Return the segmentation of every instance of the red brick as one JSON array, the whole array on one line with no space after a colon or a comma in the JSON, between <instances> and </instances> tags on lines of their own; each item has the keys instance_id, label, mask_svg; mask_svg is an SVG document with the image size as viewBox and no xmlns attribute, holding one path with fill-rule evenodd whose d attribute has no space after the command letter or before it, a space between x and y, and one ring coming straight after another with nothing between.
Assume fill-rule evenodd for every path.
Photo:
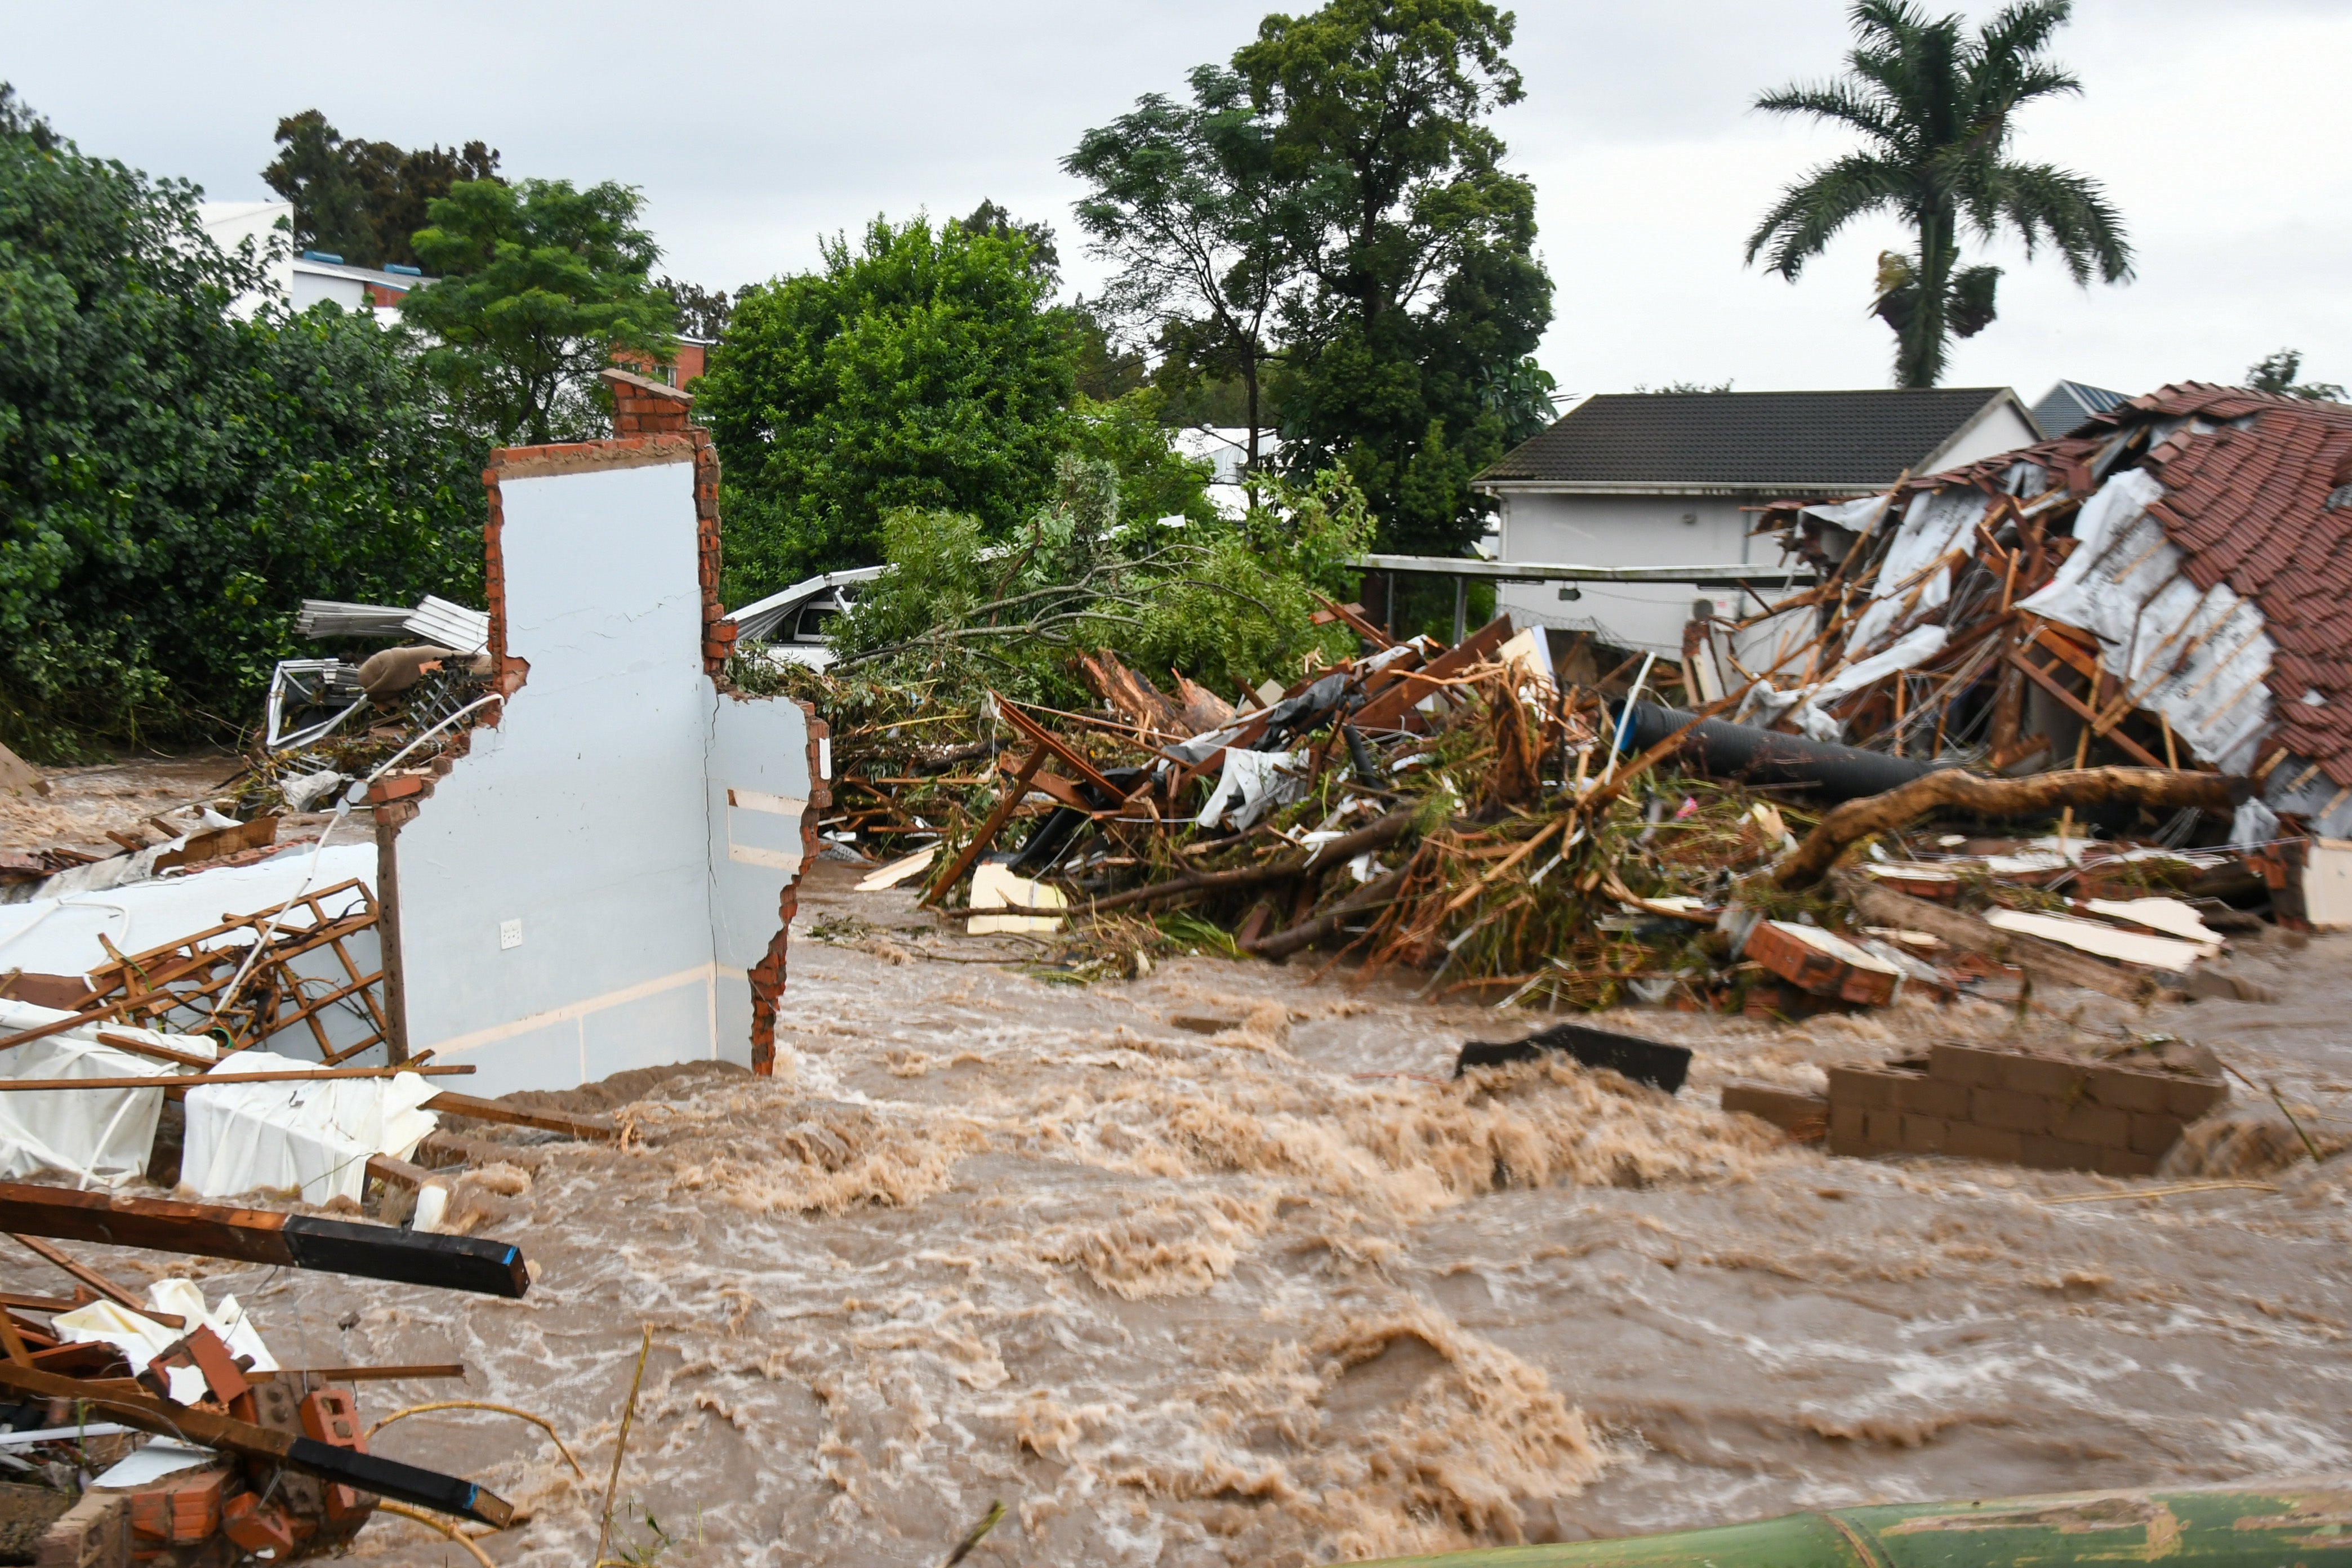
<instances>
[{"instance_id":1,"label":"red brick","mask_svg":"<svg viewBox=\"0 0 2352 1568\"><path fill-rule=\"evenodd\" d=\"M2128 1147L2133 1117L2128 1112L2087 1103L2061 1105L2051 1130L2054 1135L2079 1144L2122 1149Z\"/></svg>"},{"instance_id":2,"label":"red brick","mask_svg":"<svg viewBox=\"0 0 2352 1568\"><path fill-rule=\"evenodd\" d=\"M1970 1121L1979 1125L2027 1133L2039 1133L2048 1131L2057 1107L2051 1100L2007 1089L1979 1088L1971 1090Z\"/></svg>"},{"instance_id":3,"label":"red brick","mask_svg":"<svg viewBox=\"0 0 2352 1568\"><path fill-rule=\"evenodd\" d=\"M2170 1116L2140 1112L2133 1115L2130 1133L2126 1145L2133 1152L2159 1157L2170 1149L2181 1133L2183 1122Z\"/></svg>"}]
</instances>

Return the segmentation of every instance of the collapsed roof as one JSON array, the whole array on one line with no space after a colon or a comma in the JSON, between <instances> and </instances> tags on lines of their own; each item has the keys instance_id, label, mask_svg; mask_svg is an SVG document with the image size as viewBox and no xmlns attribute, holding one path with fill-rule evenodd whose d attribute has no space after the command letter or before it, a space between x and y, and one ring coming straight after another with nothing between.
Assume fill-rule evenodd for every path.
<instances>
[{"instance_id":1,"label":"collapsed roof","mask_svg":"<svg viewBox=\"0 0 2352 1568\"><path fill-rule=\"evenodd\" d=\"M1851 727L1898 750L1931 719L1939 740L1991 719L1979 760L2008 767L2047 751L2038 765L2063 765L2062 749L2158 765L2179 759L2263 779L2267 805L2332 837L2352 826L2352 407L2186 382L2126 402L2091 419L2078 434L1984 459L1873 498L1782 503L1769 510L1765 526L1790 530L1792 547L1832 569L1830 582L1799 597L1827 616L1818 679L1759 699L1812 733ZM2015 696L2001 715L1999 688L2019 689L2030 678L2071 733L2019 734Z\"/></svg>"}]
</instances>

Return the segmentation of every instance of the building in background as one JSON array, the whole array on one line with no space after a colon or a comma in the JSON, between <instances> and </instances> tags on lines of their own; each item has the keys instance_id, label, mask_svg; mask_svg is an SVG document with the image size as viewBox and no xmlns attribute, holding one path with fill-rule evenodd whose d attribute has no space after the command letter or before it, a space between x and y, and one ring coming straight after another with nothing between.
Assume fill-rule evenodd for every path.
<instances>
[{"instance_id":1,"label":"building in background","mask_svg":"<svg viewBox=\"0 0 2352 1568\"><path fill-rule=\"evenodd\" d=\"M2066 437L2094 416L2128 402L2128 395L2073 381L2060 380L2032 406L2032 413L2044 437L2054 438Z\"/></svg>"},{"instance_id":2,"label":"building in background","mask_svg":"<svg viewBox=\"0 0 2352 1568\"><path fill-rule=\"evenodd\" d=\"M1752 615L1763 603L1752 594L1719 585L1722 567L1780 565L1778 548L1749 537L1758 508L1788 495L1881 492L1905 475L1939 471L2038 441L2042 433L2016 395L2005 387L1848 391L1597 395L1579 400L1549 427L1481 472L1472 482L1500 503L1495 541L1501 562L1626 568L1706 568L1717 585L1703 592L1725 616ZM1590 632L1618 647L1678 655L1697 594L1688 583L1501 583L1496 604L1522 627L1534 624Z\"/></svg>"}]
</instances>

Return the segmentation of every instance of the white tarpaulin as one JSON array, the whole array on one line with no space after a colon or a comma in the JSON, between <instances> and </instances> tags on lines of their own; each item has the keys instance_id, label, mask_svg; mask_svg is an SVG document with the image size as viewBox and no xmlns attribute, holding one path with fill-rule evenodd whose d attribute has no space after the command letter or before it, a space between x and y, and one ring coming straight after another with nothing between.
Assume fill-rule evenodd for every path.
<instances>
[{"instance_id":1,"label":"white tarpaulin","mask_svg":"<svg viewBox=\"0 0 2352 1568\"><path fill-rule=\"evenodd\" d=\"M1957 489L1916 496L1885 553L1872 586L1874 602L1863 612L1846 643L1849 659L1868 652L1902 616L1942 606L1949 598L1952 574L1948 564L1927 571L1962 542L1985 514L1990 500L1980 490Z\"/></svg>"},{"instance_id":2,"label":"white tarpaulin","mask_svg":"<svg viewBox=\"0 0 2352 1568\"><path fill-rule=\"evenodd\" d=\"M200 1289L187 1279L165 1279L150 1284L145 1300L150 1310L184 1319L186 1326L177 1330L110 1300L100 1300L57 1316L53 1321L64 1343L106 1342L121 1351L136 1373L199 1324L209 1325L225 1342L233 1359L252 1356L252 1371L278 1371L276 1361L234 1296L224 1296L217 1308L209 1308ZM173 1401L188 1405L207 1395L207 1385L201 1371L194 1367L168 1368L168 1391Z\"/></svg>"},{"instance_id":3,"label":"white tarpaulin","mask_svg":"<svg viewBox=\"0 0 2352 1568\"><path fill-rule=\"evenodd\" d=\"M205 1197L226 1196L260 1189L282 1191L299 1188L304 1202L322 1205L336 1196L362 1198L367 1157L378 1152L405 1159L438 1120L420 1107L438 1091L421 1075L404 1072L392 1078L231 1084L190 1089L185 1097L186 1125L181 1184ZM226 1073L284 1069L318 1071L320 1063L297 1061L253 1048L230 1057L213 1070Z\"/></svg>"},{"instance_id":4,"label":"white tarpaulin","mask_svg":"<svg viewBox=\"0 0 2352 1568\"><path fill-rule=\"evenodd\" d=\"M165 1091L157 1088L0 1092L0 1176L15 1178L49 1168L72 1174L80 1187L120 1184L146 1172ZM175 1070L151 1058L109 1047L96 1039L97 1026L87 1026L0 1052L0 1079L27 1079L151 1077ZM72 1016L66 1012L0 998L0 1034L11 1034ZM167 1037L109 1023L107 1031L203 1057L214 1054L209 1037Z\"/></svg>"},{"instance_id":5,"label":"white tarpaulin","mask_svg":"<svg viewBox=\"0 0 2352 1568\"><path fill-rule=\"evenodd\" d=\"M2182 574L2183 556L2147 509L2164 495L2160 483L2144 469L2131 469L2111 478L2083 507L2074 529L2079 543L2047 586L2019 603L2021 609L2096 636L2103 667L2121 680L2133 706L2164 713L2174 734L2198 757L2227 773L2244 773L2255 765L2261 738L2270 727L2271 698L2265 682L2274 648L2259 609L2223 583L2201 591Z\"/></svg>"},{"instance_id":6,"label":"white tarpaulin","mask_svg":"<svg viewBox=\"0 0 2352 1568\"><path fill-rule=\"evenodd\" d=\"M1219 783L1195 821L1197 826L1211 827L1227 816L1236 830L1249 828L1270 809L1305 797L1305 752L1267 752L1228 747L1223 753L1223 767Z\"/></svg>"}]
</instances>

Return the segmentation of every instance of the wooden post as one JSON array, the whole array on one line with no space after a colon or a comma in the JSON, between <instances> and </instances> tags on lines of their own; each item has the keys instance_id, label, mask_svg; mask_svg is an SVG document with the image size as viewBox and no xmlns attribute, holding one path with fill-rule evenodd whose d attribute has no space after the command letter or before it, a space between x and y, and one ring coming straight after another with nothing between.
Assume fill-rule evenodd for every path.
<instances>
[{"instance_id":1,"label":"wooden post","mask_svg":"<svg viewBox=\"0 0 2352 1568\"><path fill-rule=\"evenodd\" d=\"M1048 754L1043 745L1034 748L1006 788L994 809L961 852L946 874L919 903L919 908L937 905L963 877L1008 821Z\"/></svg>"}]
</instances>

